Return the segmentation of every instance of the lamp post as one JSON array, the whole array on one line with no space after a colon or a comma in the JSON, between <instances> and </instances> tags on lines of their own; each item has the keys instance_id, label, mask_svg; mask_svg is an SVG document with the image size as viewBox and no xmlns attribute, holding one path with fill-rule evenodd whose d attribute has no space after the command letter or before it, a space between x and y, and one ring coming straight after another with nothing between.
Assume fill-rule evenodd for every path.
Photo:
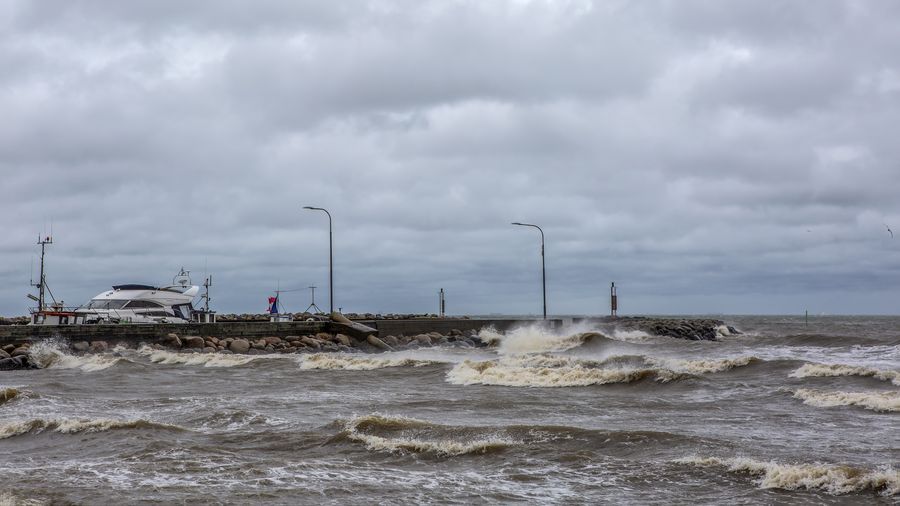
<instances>
[{"instance_id":1,"label":"lamp post","mask_svg":"<svg viewBox=\"0 0 900 506\"><path fill-rule=\"evenodd\" d=\"M330 303L330 313L334 314L334 305L333 274L333 244L332 221L331 215L326 209L318 207L305 206L302 208L309 210L316 210L325 212L328 217L329 223L329 281Z\"/></svg>"},{"instance_id":2,"label":"lamp post","mask_svg":"<svg viewBox=\"0 0 900 506\"><path fill-rule=\"evenodd\" d=\"M543 320L547 318L546 286L545 256L544 239L544 234L541 228L537 225L525 223L513 222L512 225L532 227L538 229L541 235L541 249L542 271L543 304Z\"/></svg>"}]
</instances>

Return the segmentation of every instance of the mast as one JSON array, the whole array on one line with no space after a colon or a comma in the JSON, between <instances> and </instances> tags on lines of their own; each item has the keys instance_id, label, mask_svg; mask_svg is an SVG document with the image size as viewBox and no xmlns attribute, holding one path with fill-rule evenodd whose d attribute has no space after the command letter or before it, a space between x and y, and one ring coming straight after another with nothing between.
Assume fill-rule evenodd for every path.
<instances>
[{"instance_id":1,"label":"mast","mask_svg":"<svg viewBox=\"0 0 900 506\"><path fill-rule=\"evenodd\" d=\"M38 311L44 311L46 307L45 295L46 289L45 266L45 260L46 246L52 243L52 236L43 237L39 236L37 244L41 246L41 256L39 274L39 279L38 283L32 285L39 289L38 300Z\"/></svg>"}]
</instances>

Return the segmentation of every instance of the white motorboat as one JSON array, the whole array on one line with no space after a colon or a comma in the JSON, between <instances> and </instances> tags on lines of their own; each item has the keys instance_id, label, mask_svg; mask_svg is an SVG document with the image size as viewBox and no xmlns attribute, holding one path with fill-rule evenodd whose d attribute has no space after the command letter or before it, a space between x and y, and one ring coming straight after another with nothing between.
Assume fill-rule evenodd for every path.
<instances>
[{"instance_id":1,"label":"white motorboat","mask_svg":"<svg viewBox=\"0 0 900 506\"><path fill-rule=\"evenodd\" d=\"M200 287L192 285L187 272L182 269L174 279L172 285L160 287L140 284L126 284L113 286L111 290L103 292L94 297L88 303L74 310L75 319L87 324L96 323L188 323L192 321L195 312L192 303L200 291Z\"/></svg>"}]
</instances>

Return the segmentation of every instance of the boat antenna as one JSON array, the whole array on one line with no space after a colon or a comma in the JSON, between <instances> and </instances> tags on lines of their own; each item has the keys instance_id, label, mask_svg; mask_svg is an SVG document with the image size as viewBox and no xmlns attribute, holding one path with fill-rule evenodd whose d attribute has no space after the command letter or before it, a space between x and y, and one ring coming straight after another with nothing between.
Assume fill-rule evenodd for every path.
<instances>
[{"instance_id":1,"label":"boat antenna","mask_svg":"<svg viewBox=\"0 0 900 506\"><path fill-rule=\"evenodd\" d=\"M52 244L52 235L43 236L39 235L37 244L41 246L41 255L39 275L39 279L36 284L32 278L31 286L38 288L38 311L44 311L46 306L45 292L49 292L46 285L45 266L45 262L46 246ZM51 298L53 297L51 292Z\"/></svg>"},{"instance_id":2,"label":"boat antenna","mask_svg":"<svg viewBox=\"0 0 900 506\"><path fill-rule=\"evenodd\" d=\"M205 289L205 293L201 297L204 302L204 311L208 313L209 311L209 303L211 299L209 295L209 289L212 285L212 276L210 275L206 277L203 285Z\"/></svg>"}]
</instances>

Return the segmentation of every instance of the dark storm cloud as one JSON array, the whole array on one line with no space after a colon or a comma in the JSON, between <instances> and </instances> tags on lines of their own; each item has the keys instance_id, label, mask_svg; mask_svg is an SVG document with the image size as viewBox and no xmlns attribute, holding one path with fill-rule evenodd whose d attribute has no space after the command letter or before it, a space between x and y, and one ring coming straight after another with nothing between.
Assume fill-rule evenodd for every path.
<instances>
[{"instance_id":1,"label":"dark storm cloud","mask_svg":"<svg viewBox=\"0 0 900 506\"><path fill-rule=\"evenodd\" d=\"M539 222L546 230L551 312L602 313L609 281L616 280L628 312L759 312L820 311L896 312L900 259L883 223L900 224L898 145L893 138L900 106L900 10L892 4L850 1L802 2L528 2L108 2L5 2L0 9L0 163L3 240L0 244L0 313L22 313L36 234L54 224L49 269L54 293L78 303L111 284L130 281L162 283L181 266L217 275L216 305L223 311L259 311L274 288L327 285L326 216L299 209L304 204L327 206L335 216L336 301L344 310L433 311L436 288L445 287L454 313L539 312L539 235L507 224L511 221ZM289 296L290 309L303 309L309 301L302 291Z\"/></svg>"}]
</instances>

